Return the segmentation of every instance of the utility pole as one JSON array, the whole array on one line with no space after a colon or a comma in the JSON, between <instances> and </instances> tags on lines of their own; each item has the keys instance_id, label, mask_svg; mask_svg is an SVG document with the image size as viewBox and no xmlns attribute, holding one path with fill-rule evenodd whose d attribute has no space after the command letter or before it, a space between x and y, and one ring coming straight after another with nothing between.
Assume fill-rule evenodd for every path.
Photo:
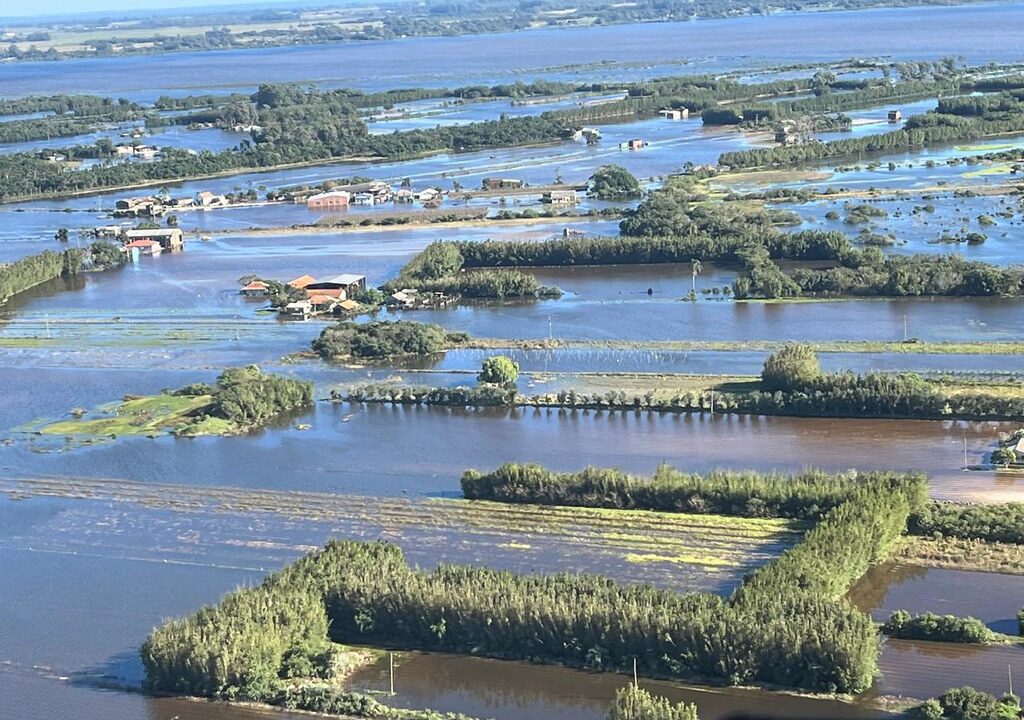
<instances>
[{"instance_id":1,"label":"utility pole","mask_svg":"<svg viewBox=\"0 0 1024 720\"><path fill-rule=\"evenodd\" d=\"M395 696L394 681L394 653L389 651L389 693L391 696Z\"/></svg>"},{"instance_id":2,"label":"utility pole","mask_svg":"<svg viewBox=\"0 0 1024 720\"><path fill-rule=\"evenodd\" d=\"M904 343L908 341L907 315L905 313L903 316L903 335Z\"/></svg>"},{"instance_id":3,"label":"utility pole","mask_svg":"<svg viewBox=\"0 0 1024 720\"><path fill-rule=\"evenodd\" d=\"M1012 672L1012 667L1008 663L1008 671L1009 691L1009 695L1013 695Z\"/></svg>"},{"instance_id":4,"label":"utility pole","mask_svg":"<svg viewBox=\"0 0 1024 720\"><path fill-rule=\"evenodd\" d=\"M637 659L634 656L633 661L633 683L635 688L638 687ZM1012 693L1012 681L1011 683L1011 695Z\"/></svg>"},{"instance_id":5,"label":"utility pole","mask_svg":"<svg viewBox=\"0 0 1024 720\"><path fill-rule=\"evenodd\" d=\"M964 468L967 469L968 465L967 439L965 435L963 438L963 450Z\"/></svg>"}]
</instances>

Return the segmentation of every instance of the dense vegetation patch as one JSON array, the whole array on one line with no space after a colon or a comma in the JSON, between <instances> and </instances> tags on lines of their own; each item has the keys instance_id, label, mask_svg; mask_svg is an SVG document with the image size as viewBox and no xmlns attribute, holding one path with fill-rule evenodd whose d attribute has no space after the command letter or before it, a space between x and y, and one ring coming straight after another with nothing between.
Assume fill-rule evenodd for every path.
<instances>
[{"instance_id":1,"label":"dense vegetation patch","mask_svg":"<svg viewBox=\"0 0 1024 720\"><path fill-rule=\"evenodd\" d=\"M887 636L900 639L935 641L976 644L991 642L995 639L995 635L981 620L971 617L962 618L951 615L939 615L928 613L913 616L906 611L898 610L883 624L881 630Z\"/></svg>"},{"instance_id":2,"label":"dense vegetation patch","mask_svg":"<svg viewBox=\"0 0 1024 720\"><path fill-rule=\"evenodd\" d=\"M819 471L808 471L795 475L769 474L752 471L717 471L707 474L684 473L666 464L660 465L651 477L631 475L616 469L588 468L578 472L555 472L538 465L504 464L488 474L469 469L461 478L463 495L469 499L514 503L678 512L698 514L710 513L751 517L776 517L815 520L847 499L853 491L867 482L875 482L881 475L864 476L856 473L832 475Z\"/></svg>"},{"instance_id":3,"label":"dense vegetation patch","mask_svg":"<svg viewBox=\"0 0 1024 720\"><path fill-rule=\"evenodd\" d=\"M152 436L168 432L185 436L240 433L262 426L281 414L312 404L313 383L273 374L263 373L255 366L225 370L214 385L199 383L175 390L164 390L158 395L125 398L123 402L98 408L95 412L78 418L50 423L37 429L41 434L96 438L138 435Z\"/></svg>"},{"instance_id":4,"label":"dense vegetation patch","mask_svg":"<svg viewBox=\"0 0 1024 720\"><path fill-rule=\"evenodd\" d=\"M616 200L629 199L639 197L642 191L638 179L622 166L613 164L602 166L589 178L589 192L592 196L602 199Z\"/></svg>"},{"instance_id":5,"label":"dense vegetation patch","mask_svg":"<svg viewBox=\"0 0 1024 720\"><path fill-rule=\"evenodd\" d=\"M948 690L940 696L929 700L911 711L911 717L915 720L1016 720L1021 712L1020 698L1014 695L1004 695L1000 698L967 686Z\"/></svg>"},{"instance_id":6,"label":"dense vegetation patch","mask_svg":"<svg viewBox=\"0 0 1024 720\"><path fill-rule=\"evenodd\" d=\"M816 690L856 692L869 686L876 670L878 635L871 620L842 598L848 586L872 563L886 556L924 492L924 483L916 477L878 476L866 480L806 535L804 541L750 577L730 600L708 595L679 595L645 586L621 586L601 576L575 574L523 575L483 568L443 565L429 572L408 567L399 548L379 543L333 542L264 581L259 587L235 591L221 603L155 631L142 648L148 687L155 690L268 701L278 693L284 657L295 647L322 642L328 636L336 643L380 644L552 662L598 670L626 670L635 661L642 674L715 679L733 684L763 682Z\"/></svg>"},{"instance_id":7,"label":"dense vegetation patch","mask_svg":"<svg viewBox=\"0 0 1024 720\"><path fill-rule=\"evenodd\" d=\"M963 505L952 503L930 502L911 517L910 530L917 535L940 535L946 537L964 539L975 539L993 542L1024 544L1024 503L987 504L983 505Z\"/></svg>"},{"instance_id":8,"label":"dense vegetation patch","mask_svg":"<svg viewBox=\"0 0 1024 720\"><path fill-rule=\"evenodd\" d=\"M682 703L674 704L662 697L655 697L635 685L630 685L617 691L606 720L698 720L697 708L694 704Z\"/></svg>"},{"instance_id":9,"label":"dense vegetation patch","mask_svg":"<svg viewBox=\"0 0 1024 720\"><path fill-rule=\"evenodd\" d=\"M123 264L125 256L113 244L102 242L95 242L86 250L74 248L58 252L47 251L27 256L11 263L0 265L0 304L16 294L59 277L68 277L88 269L102 270Z\"/></svg>"},{"instance_id":10,"label":"dense vegetation patch","mask_svg":"<svg viewBox=\"0 0 1024 720\"><path fill-rule=\"evenodd\" d=\"M444 295L480 299L529 298L558 296L562 293L557 288L542 286L534 275L517 270L505 269L490 271L472 270L473 265L467 265L463 249L473 243L455 243L440 241L431 244L407 263L396 278L381 286L387 290L415 289L419 291L438 293Z\"/></svg>"},{"instance_id":11,"label":"dense vegetation patch","mask_svg":"<svg viewBox=\"0 0 1024 720\"><path fill-rule=\"evenodd\" d=\"M469 337L464 333L450 333L438 325L401 320L397 321L376 321L362 324L351 322L344 322L324 329L318 338L312 341L312 347L323 359L354 358L388 358L406 355L428 355L443 352L458 343L466 341Z\"/></svg>"}]
</instances>

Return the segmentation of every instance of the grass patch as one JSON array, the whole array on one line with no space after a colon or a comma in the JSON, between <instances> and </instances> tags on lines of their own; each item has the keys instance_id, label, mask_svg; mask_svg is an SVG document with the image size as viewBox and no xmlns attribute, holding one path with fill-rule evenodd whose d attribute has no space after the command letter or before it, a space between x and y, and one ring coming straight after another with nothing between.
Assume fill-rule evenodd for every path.
<instances>
[{"instance_id":1,"label":"grass patch","mask_svg":"<svg viewBox=\"0 0 1024 720\"><path fill-rule=\"evenodd\" d=\"M909 541L900 554L899 559L910 564L932 567L1024 575L1024 546L1013 544L951 538L916 538Z\"/></svg>"},{"instance_id":2,"label":"grass patch","mask_svg":"<svg viewBox=\"0 0 1024 720\"><path fill-rule=\"evenodd\" d=\"M970 179L990 176L1011 174L1011 163L998 163L979 169L963 173L961 176L966 179Z\"/></svg>"},{"instance_id":3,"label":"grass patch","mask_svg":"<svg viewBox=\"0 0 1024 720\"><path fill-rule=\"evenodd\" d=\"M39 428L37 432L44 435L65 436L90 436L94 437L115 436L143 436L163 434L189 423L194 414L210 406L213 401L212 395L184 396L175 396L159 394L131 399L98 407L95 416L55 422Z\"/></svg>"},{"instance_id":4,"label":"grass patch","mask_svg":"<svg viewBox=\"0 0 1024 720\"><path fill-rule=\"evenodd\" d=\"M738 567L743 564L723 558L717 557L686 555L667 555L648 553L630 553L625 556L627 562L639 564L656 563L667 563L693 565L699 565L703 567Z\"/></svg>"}]
</instances>

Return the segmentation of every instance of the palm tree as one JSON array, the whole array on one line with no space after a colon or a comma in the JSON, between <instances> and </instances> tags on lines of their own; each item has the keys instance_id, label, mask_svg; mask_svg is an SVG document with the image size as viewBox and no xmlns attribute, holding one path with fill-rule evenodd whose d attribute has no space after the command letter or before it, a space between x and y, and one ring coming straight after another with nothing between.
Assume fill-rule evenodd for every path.
<instances>
[{"instance_id":1,"label":"palm tree","mask_svg":"<svg viewBox=\"0 0 1024 720\"><path fill-rule=\"evenodd\" d=\"M695 293L696 291L696 278L702 271L702 265L700 261L696 259L691 259L692 273L692 292Z\"/></svg>"}]
</instances>

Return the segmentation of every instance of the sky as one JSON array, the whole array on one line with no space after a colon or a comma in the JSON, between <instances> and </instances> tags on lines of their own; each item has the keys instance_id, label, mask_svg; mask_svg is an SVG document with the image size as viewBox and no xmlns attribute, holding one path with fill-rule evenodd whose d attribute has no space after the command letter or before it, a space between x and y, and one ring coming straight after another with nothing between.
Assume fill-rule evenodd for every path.
<instances>
[{"instance_id":1,"label":"sky","mask_svg":"<svg viewBox=\"0 0 1024 720\"><path fill-rule=\"evenodd\" d=\"M216 0L212 3L208 0L35 0L29 3L17 2L13 0L0 0L0 17L16 17L21 18L35 16L76 13L89 13L131 10L163 10L177 8L197 8L235 4L232 0ZM295 5L295 0L236 0L247 5L271 5L289 2ZM309 5L332 4L325 0L321 2L310 2Z\"/></svg>"}]
</instances>

